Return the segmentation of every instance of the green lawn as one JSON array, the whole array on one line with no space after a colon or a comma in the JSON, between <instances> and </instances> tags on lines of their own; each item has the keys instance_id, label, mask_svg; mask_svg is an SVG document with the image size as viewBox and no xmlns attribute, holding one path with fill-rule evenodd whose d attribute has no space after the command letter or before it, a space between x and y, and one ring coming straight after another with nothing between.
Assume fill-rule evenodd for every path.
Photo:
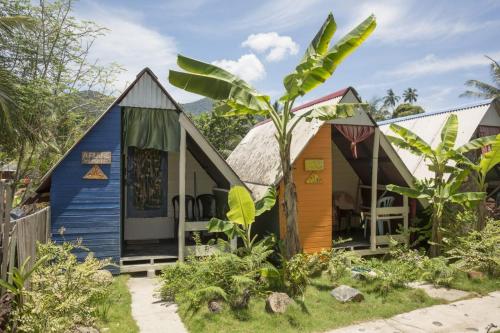
<instances>
[{"instance_id":1,"label":"green lawn","mask_svg":"<svg viewBox=\"0 0 500 333\"><path fill-rule=\"evenodd\" d=\"M335 328L373 319L390 317L396 314L441 303L442 302L430 298L422 290L404 289L392 290L387 296L383 297L376 293L368 292L370 286L365 286L362 282L348 279L343 282L364 292L365 300L360 303L349 303L343 304L335 300L329 293L334 287L327 279L315 279L312 285L308 287L303 303L299 298L288 310L284 315L275 315L266 313L264 299L252 299L248 310L233 311L226 309L218 314L211 314L205 307L193 315L189 315L181 308L180 314L190 332L220 332L223 327L225 332L277 332L281 333L292 332L317 332Z\"/></svg>"},{"instance_id":2,"label":"green lawn","mask_svg":"<svg viewBox=\"0 0 500 333\"><path fill-rule=\"evenodd\" d=\"M112 286L112 292L110 296L110 305L106 320L103 320L98 323L99 329L108 328L107 332L112 333L138 333L139 331L138 327L135 321L132 317L131 310L131 296L127 287L127 281L129 277L128 275L115 276Z\"/></svg>"},{"instance_id":3,"label":"green lawn","mask_svg":"<svg viewBox=\"0 0 500 333\"><path fill-rule=\"evenodd\" d=\"M466 273L462 273L451 283L450 288L452 288L467 291L475 292L483 295L487 294L493 291L500 290L500 278L489 278L485 277L484 279L480 280L472 280L468 278Z\"/></svg>"}]
</instances>

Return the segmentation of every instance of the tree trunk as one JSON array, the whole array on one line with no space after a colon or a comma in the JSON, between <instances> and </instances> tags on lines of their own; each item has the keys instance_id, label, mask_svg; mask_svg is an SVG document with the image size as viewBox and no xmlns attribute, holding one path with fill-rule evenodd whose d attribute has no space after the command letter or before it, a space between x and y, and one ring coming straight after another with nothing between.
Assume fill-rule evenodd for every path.
<instances>
[{"instance_id":1,"label":"tree trunk","mask_svg":"<svg viewBox=\"0 0 500 333\"><path fill-rule=\"evenodd\" d=\"M290 159L290 149L288 144L282 157L281 165L282 164L284 187L284 198L283 205L286 223L285 246L286 250L286 258L289 259L296 254L301 252L301 248L298 229L297 197L295 184L294 184L292 167Z\"/></svg>"},{"instance_id":2,"label":"tree trunk","mask_svg":"<svg viewBox=\"0 0 500 333\"><path fill-rule=\"evenodd\" d=\"M438 205L433 212L431 217L432 223L432 229L431 240L432 244L430 246L430 257L437 257L441 255L442 237L440 228L442 220L442 210Z\"/></svg>"},{"instance_id":3,"label":"tree trunk","mask_svg":"<svg viewBox=\"0 0 500 333\"><path fill-rule=\"evenodd\" d=\"M479 231L483 230L486 224L487 209L486 206L486 199L479 202L477 211L478 215L478 219L476 225L476 230Z\"/></svg>"}]
</instances>

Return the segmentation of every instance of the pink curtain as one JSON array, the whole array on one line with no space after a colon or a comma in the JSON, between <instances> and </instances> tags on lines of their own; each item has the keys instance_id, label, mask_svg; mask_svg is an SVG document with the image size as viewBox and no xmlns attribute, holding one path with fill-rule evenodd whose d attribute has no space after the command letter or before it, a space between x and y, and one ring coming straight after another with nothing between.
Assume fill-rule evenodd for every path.
<instances>
[{"instance_id":1,"label":"pink curtain","mask_svg":"<svg viewBox=\"0 0 500 333\"><path fill-rule=\"evenodd\" d=\"M479 126L478 129L478 137L482 137L496 135L500 133L500 127L490 126ZM488 152L491 150L491 146L489 145L482 148L482 152L483 154Z\"/></svg>"},{"instance_id":2,"label":"pink curtain","mask_svg":"<svg viewBox=\"0 0 500 333\"><path fill-rule=\"evenodd\" d=\"M357 158L357 149L356 147L357 143L361 142L368 138L368 137L374 133L374 127L370 126L356 125L344 125L336 124L335 127L345 138L351 142L351 150L354 158Z\"/></svg>"}]
</instances>

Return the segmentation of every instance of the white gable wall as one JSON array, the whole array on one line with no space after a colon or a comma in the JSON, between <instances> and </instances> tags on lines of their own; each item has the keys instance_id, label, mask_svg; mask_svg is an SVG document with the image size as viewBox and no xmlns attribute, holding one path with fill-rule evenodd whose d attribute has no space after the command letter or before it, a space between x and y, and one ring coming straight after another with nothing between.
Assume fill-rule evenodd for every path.
<instances>
[{"instance_id":1,"label":"white gable wall","mask_svg":"<svg viewBox=\"0 0 500 333\"><path fill-rule=\"evenodd\" d=\"M163 109L176 109L175 105L170 100L160 87L153 79L149 73L145 72L134 86L129 91L119 104L121 106Z\"/></svg>"}]
</instances>

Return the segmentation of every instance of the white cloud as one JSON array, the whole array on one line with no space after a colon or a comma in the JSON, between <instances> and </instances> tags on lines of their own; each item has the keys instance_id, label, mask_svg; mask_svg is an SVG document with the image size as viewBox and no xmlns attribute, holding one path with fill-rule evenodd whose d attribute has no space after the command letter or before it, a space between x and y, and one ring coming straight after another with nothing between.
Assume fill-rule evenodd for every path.
<instances>
[{"instance_id":1,"label":"white cloud","mask_svg":"<svg viewBox=\"0 0 500 333\"><path fill-rule=\"evenodd\" d=\"M91 49L90 60L97 60L102 64L109 64L114 62L122 66L126 70L119 74L114 84L115 90L120 93L133 81L138 73L145 67L151 68L172 95L181 102L199 99L198 95L191 94L171 86L167 82L168 69L175 67L177 52L176 42L173 37L161 34L145 25L142 21L142 17L128 10L121 8L108 7L94 2L86 2L77 12L77 17L91 20L108 29L105 34L97 39Z\"/></svg>"},{"instance_id":2,"label":"white cloud","mask_svg":"<svg viewBox=\"0 0 500 333\"><path fill-rule=\"evenodd\" d=\"M215 65L225 69L233 74L238 76L242 79L249 82L256 81L263 79L266 75L265 67L259 59L253 54L245 54L237 60L228 60L226 59L218 60L211 63Z\"/></svg>"},{"instance_id":3,"label":"white cloud","mask_svg":"<svg viewBox=\"0 0 500 333\"><path fill-rule=\"evenodd\" d=\"M455 87L439 86L430 86L425 92L419 92L419 97L418 104L422 106L427 112L431 111L435 111L446 108L450 108L450 100L459 95L462 90L463 89Z\"/></svg>"},{"instance_id":4,"label":"white cloud","mask_svg":"<svg viewBox=\"0 0 500 333\"><path fill-rule=\"evenodd\" d=\"M119 75L117 82L117 88L121 90L134 79L136 74L145 67L150 67L156 72L159 77L166 77L167 69L175 64L177 51L174 37L162 35L158 32L145 26L137 16L122 9L115 9L121 15L114 15L113 9L99 5L95 3L89 3L89 7L78 13L80 15L93 21L109 30L102 36L97 39L92 47L90 56L102 63L106 64L116 62L125 68L127 71Z\"/></svg>"},{"instance_id":5,"label":"white cloud","mask_svg":"<svg viewBox=\"0 0 500 333\"><path fill-rule=\"evenodd\" d=\"M251 34L242 44L243 47L248 47L254 51L260 53L266 52L266 60L271 61L279 61L283 59L287 54L293 55L297 54L299 48L298 44L294 42L290 36L281 36L275 32L265 33Z\"/></svg>"},{"instance_id":6,"label":"white cloud","mask_svg":"<svg viewBox=\"0 0 500 333\"><path fill-rule=\"evenodd\" d=\"M411 78L432 74L439 74L458 70L462 70L477 66L483 66L492 62L483 55L488 54L494 59L500 57L500 52L492 52L494 53L485 53L469 54L452 57L440 58L432 54L430 54L421 59L414 61L401 64L399 67L393 70L386 71L380 73L388 76L401 78L406 77L413 77Z\"/></svg>"},{"instance_id":7,"label":"white cloud","mask_svg":"<svg viewBox=\"0 0 500 333\"><path fill-rule=\"evenodd\" d=\"M423 40L438 40L480 30L491 29L500 26L500 21L488 21L468 19L464 19L464 17L472 17L466 13L461 14L459 7L456 12L450 13L448 8L436 4L431 8L421 5L421 3L413 1L380 0L376 2L364 2L359 6L355 6L346 10L350 11L351 18L350 23L346 25L352 28L372 13L377 17L377 26L371 39L376 39L380 41L392 43L398 43L404 41L411 42L415 42ZM341 32L346 33L348 29Z\"/></svg>"},{"instance_id":8,"label":"white cloud","mask_svg":"<svg viewBox=\"0 0 500 333\"><path fill-rule=\"evenodd\" d=\"M281 30L289 28L296 28L302 26L307 23L312 19L320 15L322 16L324 12L318 10L317 5L323 0L275 0L271 1L265 1L263 5L255 8L255 10L250 12L243 17L236 20L230 24L233 28L243 30L259 27L264 27L268 29Z\"/></svg>"}]
</instances>

